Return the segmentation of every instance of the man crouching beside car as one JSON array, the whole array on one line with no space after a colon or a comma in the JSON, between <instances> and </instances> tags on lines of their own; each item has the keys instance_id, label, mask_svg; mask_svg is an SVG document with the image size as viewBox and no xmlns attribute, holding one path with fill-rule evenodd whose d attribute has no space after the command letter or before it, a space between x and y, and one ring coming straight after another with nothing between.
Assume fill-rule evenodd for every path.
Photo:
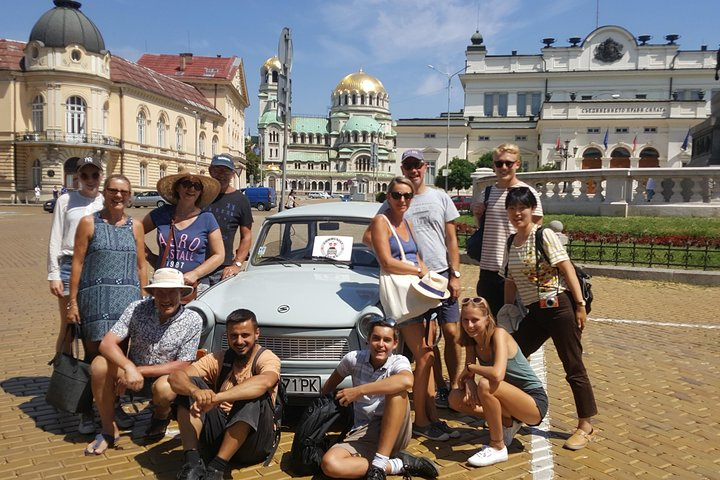
<instances>
[{"instance_id":1,"label":"man crouching beside car","mask_svg":"<svg viewBox=\"0 0 720 480\"><path fill-rule=\"evenodd\" d=\"M266 400L267 395L275 398L280 377L280 359L271 351L262 347L257 343L260 332L255 314L247 309L237 309L226 318L229 351L215 352L200 359L185 369L171 373L169 383L177 395L177 418L186 461L176 478L186 480L200 479L211 480L221 480L230 460L245 465L259 463L272 451L274 439L274 418L271 403ZM198 451L198 443L204 444L215 455L206 467Z\"/></svg>"}]
</instances>

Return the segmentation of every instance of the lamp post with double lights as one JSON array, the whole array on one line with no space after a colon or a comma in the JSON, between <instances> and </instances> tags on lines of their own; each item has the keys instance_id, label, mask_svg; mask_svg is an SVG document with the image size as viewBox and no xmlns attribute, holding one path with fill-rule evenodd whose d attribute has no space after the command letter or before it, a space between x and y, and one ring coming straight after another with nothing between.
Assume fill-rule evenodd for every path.
<instances>
[{"instance_id":1,"label":"lamp post with double lights","mask_svg":"<svg viewBox=\"0 0 720 480\"><path fill-rule=\"evenodd\" d=\"M567 166L568 158L571 157L569 145L571 140L565 140L559 150L560 155L563 160L563 166L562 170L567 170ZM578 149L577 145L572 148L572 157L574 158L577 153Z\"/></svg>"},{"instance_id":2,"label":"lamp post with double lights","mask_svg":"<svg viewBox=\"0 0 720 480\"><path fill-rule=\"evenodd\" d=\"M448 188L449 175L451 172L449 166L449 147L450 125L450 95L452 78L466 70L466 66L452 74L440 70L432 65L426 65L431 69L441 74L446 76L447 80L447 119L446 142L446 162L444 174L445 176L445 189L447 192Z\"/></svg>"}]
</instances>

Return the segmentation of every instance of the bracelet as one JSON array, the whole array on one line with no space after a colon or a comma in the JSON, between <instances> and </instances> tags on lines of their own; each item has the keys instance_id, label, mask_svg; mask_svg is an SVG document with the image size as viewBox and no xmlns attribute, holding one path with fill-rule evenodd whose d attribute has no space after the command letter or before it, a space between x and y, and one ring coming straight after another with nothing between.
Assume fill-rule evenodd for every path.
<instances>
[{"instance_id":1,"label":"bracelet","mask_svg":"<svg viewBox=\"0 0 720 480\"><path fill-rule=\"evenodd\" d=\"M77 307L77 303L75 301L71 301L70 303L69 301L66 307L66 310L69 310L74 307Z\"/></svg>"}]
</instances>

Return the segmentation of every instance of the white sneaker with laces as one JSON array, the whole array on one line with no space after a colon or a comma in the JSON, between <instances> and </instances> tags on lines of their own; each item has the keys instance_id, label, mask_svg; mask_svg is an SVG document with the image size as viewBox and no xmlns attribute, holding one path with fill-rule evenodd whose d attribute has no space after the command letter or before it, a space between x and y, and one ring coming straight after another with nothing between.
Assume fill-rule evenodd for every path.
<instances>
[{"instance_id":1,"label":"white sneaker with laces","mask_svg":"<svg viewBox=\"0 0 720 480\"><path fill-rule=\"evenodd\" d=\"M488 445L484 445L479 451L468 459L469 464L476 467L487 466L506 461L508 460L508 454L507 447L503 447L501 450L497 450Z\"/></svg>"},{"instance_id":2,"label":"white sneaker with laces","mask_svg":"<svg viewBox=\"0 0 720 480\"><path fill-rule=\"evenodd\" d=\"M513 419L513 424L509 427L503 427L503 438L505 446L509 446L512 442L514 437L519 430L523 424Z\"/></svg>"}]
</instances>

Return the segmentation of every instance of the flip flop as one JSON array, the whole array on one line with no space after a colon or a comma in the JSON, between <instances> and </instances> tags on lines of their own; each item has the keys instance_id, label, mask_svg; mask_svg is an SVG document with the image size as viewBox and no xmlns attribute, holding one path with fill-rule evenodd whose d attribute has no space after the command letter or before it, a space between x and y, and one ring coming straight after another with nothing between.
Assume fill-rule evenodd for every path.
<instances>
[{"instance_id":1,"label":"flip flop","mask_svg":"<svg viewBox=\"0 0 720 480\"><path fill-rule=\"evenodd\" d=\"M101 433L96 435L96 436L93 442L87 446L84 452L84 456L102 455L106 451L111 448L116 449L116 443L119 441L119 437L115 437L109 434ZM103 442L105 442L107 446L104 449L100 450L102 446Z\"/></svg>"}]
</instances>

